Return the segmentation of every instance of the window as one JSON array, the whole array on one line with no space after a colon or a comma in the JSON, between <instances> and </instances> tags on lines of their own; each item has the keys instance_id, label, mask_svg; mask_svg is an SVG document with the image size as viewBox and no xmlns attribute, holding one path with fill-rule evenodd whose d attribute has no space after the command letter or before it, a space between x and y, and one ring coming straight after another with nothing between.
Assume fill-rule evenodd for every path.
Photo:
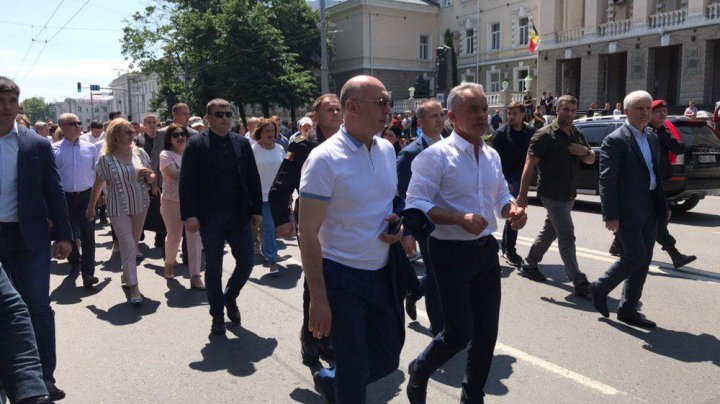
<instances>
[{"instance_id":1,"label":"window","mask_svg":"<svg viewBox=\"0 0 720 404\"><path fill-rule=\"evenodd\" d=\"M427 60L431 58L429 56L430 50L430 40L429 36L425 35L421 35L420 37L419 50L419 58L423 60Z\"/></svg>"},{"instance_id":2,"label":"window","mask_svg":"<svg viewBox=\"0 0 720 404\"><path fill-rule=\"evenodd\" d=\"M108 106L103 106L102 108L102 112L108 112L107 107Z\"/></svg>"},{"instance_id":3,"label":"window","mask_svg":"<svg viewBox=\"0 0 720 404\"><path fill-rule=\"evenodd\" d=\"M521 18L519 21L519 44L522 45L528 45L529 41L529 19L527 18Z\"/></svg>"},{"instance_id":4,"label":"window","mask_svg":"<svg viewBox=\"0 0 720 404\"><path fill-rule=\"evenodd\" d=\"M452 5L452 0L442 0L441 3L441 7L451 7Z\"/></svg>"},{"instance_id":5,"label":"window","mask_svg":"<svg viewBox=\"0 0 720 404\"><path fill-rule=\"evenodd\" d=\"M488 87L490 88L490 92L497 92L501 91L500 71L493 71L489 72L489 83Z\"/></svg>"},{"instance_id":6,"label":"window","mask_svg":"<svg viewBox=\"0 0 720 404\"><path fill-rule=\"evenodd\" d=\"M495 23L491 25L491 50L499 50L500 48L500 23Z\"/></svg>"},{"instance_id":7,"label":"window","mask_svg":"<svg viewBox=\"0 0 720 404\"><path fill-rule=\"evenodd\" d=\"M473 54L476 52L475 45L475 33L474 29L470 29L466 30L466 54Z\"/></svg>"},{"instance_id":8,"label":"window","mask_svg":"<svg viewBox=\"0 0 720 404\"><path fill-rule=\"evenodd\" d=\"M463 82L472 83L476 82L474 74L465 74L464 76L463 74L462 80Z\"/></svg>"},{"instance_id":9,"label":"window","mask_svg":"<svg viewBox=\"0 0 720 404\"><path fill-rule=\"evenodd\" d=\"M526 91L525 87L525 83L524 79L528 74L528 70L526 69L522 69L517 71L516 76L516 80L515 91L522 92Z\"/></svg>"},{"instance_id":10,"label":"window","mask_svg":"<svg viewBox=\"0 0 720 404\"><path fill-rule=\"evenodd\" d=\"M590 146L600 146L605 134L607 133L608 125L603 124L601 125L593 125L583 126L579 128ZM612 125L609 126L612 127Z\"/></svg>"}]
</instances>

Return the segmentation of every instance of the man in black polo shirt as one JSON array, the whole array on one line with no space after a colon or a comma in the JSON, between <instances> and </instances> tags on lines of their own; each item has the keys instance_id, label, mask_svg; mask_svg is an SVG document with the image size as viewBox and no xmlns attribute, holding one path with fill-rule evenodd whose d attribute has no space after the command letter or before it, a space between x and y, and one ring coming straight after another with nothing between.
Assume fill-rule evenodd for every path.
<instances>
[{"instance_id":1,"label":"man in black polo shirt","mask_svg":"<svg viewBox=\"0 0 720 404\"><path fill-rule=\"evenodd\" d=\"M589 165L594 163L596 156L579 130L572 124L577 108L578 102L573 96L565 95L558 99L557 119L534 134L531 140L523 173L517 203L521 207L527 207L527 195L536 165L539 170L537 192L548 214L542 230L533 244L520 271L521 275L539 282L547 281L545 277L536 267L553 242L557 237L561 256L568 278L574 283L576 295L590 299L589 285L586 275L580 271L576 256L574 229L571 213L576 195L576 176L579 161Z\"/></svg>"},{"instance_id":2,"label":"man in black polo shirt","mask_svg":"<svg viewBox=\"0 0 720 404\"><path fill-rule=\"evenodd\" d=\"M495 133L492 143L493 148L498 152L501 160L503 174L512 195L517 197L520 186L520 182L529 145L535 129L523 122L524 112L524 104L518 101L514 101L508 105L508 123L500 127ZM522 265L522 258L516 253L516 244L518 231L511 227L511 221L507 220L504 227L502 243L502 254L509 265L518 266Z\"/></svg>"}]
</instances>

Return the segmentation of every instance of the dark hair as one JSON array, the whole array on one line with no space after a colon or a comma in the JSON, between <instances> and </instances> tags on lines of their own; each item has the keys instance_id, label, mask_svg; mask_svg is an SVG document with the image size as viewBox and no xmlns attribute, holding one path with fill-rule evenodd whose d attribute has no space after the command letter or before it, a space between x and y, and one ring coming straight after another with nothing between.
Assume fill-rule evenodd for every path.
<instances>
[{"instance_id":1,"label":"dark hair","mask_svg":"<svg viewBox=\"0 0 720 404\"><path fill-rule=\"evenodd\" d=\"M275 132L276 139L278 135L277 131L277 127L272 119L262 119L258 124L252 134L252 138L259 142L260 138L260 137L264 128L268 126L271 126Z\"/></svg>"},{"instance_id":2,"label":"dark hair","mask_svg":"<svg viewBox=\"0 0 720 404\"><path fill-rule=\"evenodd\" d=\"M182 108L187 108L189 111L189 106L185 103L184 103L180 102L182 103L177 103L174 105L173 106L171 110L174 113L178 111L178 110Z\"/></svg>"},{"instance_id":3,"label":"dark hair","mask_svg":"<svg viewBox=\"0 0 720 404\"><path fill-rule=\"evenodd\" d=\"M12 80L4 76L0 76L0 93L4 93L8 92L13 93L17 96L19 97L20 91L20 90L17 84Z\"/></svg>"},{"instance_id":4,"label":"dark hair","mask_svg":"<svg viewBox=\"0 0 720 404\"><path fill-rule=\"evenodd\" d=\"M103 123L102 123L97 120L93 120L90 124L89 128L90 127L92 129L103 129Z\"/></svg>"},{"instance_id":5,"label":"dark hair","mask_svg":"<svg viewBox=\"0 0 720 404\"><path fill-rule=\"evenodd\" d=\"M383 129L382 134L383 136L388 129L392 131L398 138L398 141L402 136L402 128L399 127L395 125L388 125Z\"/></svg>"},{"instance_id":6,"label":"dark hair","mask_svg":"<svg viewBox=\"0 0 720 404\"><path fill-rule=\"evenodd\" d=\"M212 112L212 108L215 107L226 107L230 108L230 104L227 100L220 98L216 98L212 100L207 103L206 108L206 114L210 114Z\"/></svg>"},{"instance_id":7,"label":"dark hair","mask_svg":"<svg viewBox=\"0 0 720 404\"><path fill-rule=\"evenodd\" d=\"M327 93L329 94L324 94L317 98L314 102L312 106L312 110L316 113L319 111L321 104L327 100L333 100L339 102L340 101L337 95L332 93Z\"/></svg>"},{"instance_id":8,"label":"dark hair","mask_svg":"<svg viewBox=\"0 0 720 404\"><path fill-rule=\"evenodd\" d=\"M183 133L186 138L189 137L189 134L186 127L175 124L171 124L167 129L163 141L163 150L172 150L173 147L171 142L172 136L176 132Z\"/></svg>"},{"instance_id":9,"label":"dark hair","mask_svg":"<svg viewBox=\"0 0 720 404\"><path fill-rule=\"evenodd\" d=\"M109 113L109 121L111 121L121 116L122 114L122 112L120 111L114 111Z\"/></svg>"}]
</instances>

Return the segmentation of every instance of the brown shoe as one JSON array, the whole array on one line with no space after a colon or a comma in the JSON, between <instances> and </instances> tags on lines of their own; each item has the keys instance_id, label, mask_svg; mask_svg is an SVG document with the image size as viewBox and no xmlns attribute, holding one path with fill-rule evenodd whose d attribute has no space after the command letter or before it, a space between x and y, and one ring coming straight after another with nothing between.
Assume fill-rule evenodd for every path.
<instances>
[{"instance_id":1,"label":"brown shoe","mask_svg":"<svg viewBox=\"0 0 720 404\"><path fill-rule=\"evenodd\" d=\"M163 275L165 279L173 279L174 277L174 264L165 264L164 271L164 275Z\"/></svg>"},{"instance_id":2,"label":"brown shoe","mask_svg":"<svg viewBox=\"0 0 720 404\"><path fill-rule=\"evenodd\" d=\"M201 275L192 275L190 280L191 288L191 289L200 290L205 290L206 288L202 280L202 279Z\"/></svg>"}]
</instances>

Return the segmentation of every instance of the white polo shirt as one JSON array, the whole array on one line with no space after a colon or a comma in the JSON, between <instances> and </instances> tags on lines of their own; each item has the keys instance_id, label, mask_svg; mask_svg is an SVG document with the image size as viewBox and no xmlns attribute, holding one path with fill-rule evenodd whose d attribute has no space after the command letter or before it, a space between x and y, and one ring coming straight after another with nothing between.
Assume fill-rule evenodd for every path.
<instances>
[{"instance_id":1,"label":"white polo shirt","mask_svg":"<svg viewBox=\"0 0 720 404\"><path fill-rule=\"evenodd\" d=\"M350 136L342 125L339 132L312 150L303 167L300 185L300 195L305 198L321 199L328 202L327 213L320 229L319 238L322 249L323 257L353 268L365 270L379 270L387 264L389 256L389 245L379 240L379 235L385 232L388 224L384 219L392 213L393 200L397 193L396 157L392 143L382 138L374 137L371 149Z\"/></svg>"}]
</instances>

